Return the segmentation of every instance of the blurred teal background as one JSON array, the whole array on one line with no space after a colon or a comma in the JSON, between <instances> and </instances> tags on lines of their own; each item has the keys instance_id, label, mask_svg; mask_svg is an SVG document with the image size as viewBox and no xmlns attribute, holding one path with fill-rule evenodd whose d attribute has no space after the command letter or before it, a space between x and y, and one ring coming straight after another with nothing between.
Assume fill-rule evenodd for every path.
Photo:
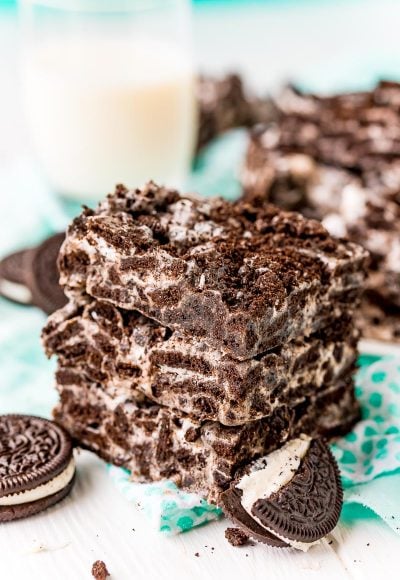
<instances>
[{"instance_id":1,"label":"blurred teal background","mask_svg":"<svg viewBox=\"0 0 400 580\"><path fill-rule=\"evenodd\" d=\"M380 78L400 79L400 0L193 0L195 61L198 71L221 75L228 71L241 72L252 90L261 94L278 91L285 82L293 81L312 91L328 92L368 88ZM0 0L0 179L17 193L17 188L35 187L32 153L21 104L21 87L18 71L18 14L16 0ZM230 160L240 158L242 143L239 137L229 145L239 153L235 157L231 151L218 155L217 169L227 172L239 171L239 161L233 169ZM0 247L5 249L10 243L0 227ZM193 186L200 189L202 185L195 181ZM204 188L210 190L208 182Z\"/></svg>"},{"instance_id":2,"label":"blurred teal background","mask_svg":"<svg viewBox=\"0 0 400 580\"><path fill-rule=\"evenodd\" d=\"M369 86L379 77L400 78L400 37L398 30L400 19L400 0L192 0L194 11L194 25L196 56L199 68L217 73L233 69L243 72L257 90L273 89L289 79L298 81L306 88L328 92L338 90L352 90ZM7 52L12 56L15 52L15 22L17 18L17 0L0 0L0 71Z\"/></svg>"},{"instance_id":3,"label":"blurred teal background","mask_svg":"<svg viewBox=\"0 0 400 580\"><path fill-rule=\"evenodd\" d=\"M306 89L328 93L336 91L366 89L380 78L400 79L400 0L193 0L195 61L198 71L221 75L228 71L241 72L252 90L261 94L276 91L286 82L293 81ZM21 180L21 175L34 173L32 166L32 154L21 105L21 89L18 71L18 14L16 0L0 0L0 176L7 174L7 183L13 183L15 173ZM230 153L218 158L218 169L226 164L226 171L233 171L228 160L233 158ZM241 143L239 139L231 145L240 153ZM7 241L0 231L0 246Z\"/></svg>"}]
</instances>

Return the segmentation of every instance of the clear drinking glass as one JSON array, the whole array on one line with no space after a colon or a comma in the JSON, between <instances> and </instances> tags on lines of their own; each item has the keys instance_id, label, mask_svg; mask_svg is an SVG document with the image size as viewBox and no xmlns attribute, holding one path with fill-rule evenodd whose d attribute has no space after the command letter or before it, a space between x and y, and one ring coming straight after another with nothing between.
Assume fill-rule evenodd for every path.
<instances>
[{"instance_id":1,"label":"clear drinking glass","mask_svg":"<svg viewBox=\"0 0 400 580\"><path fill-rule=\"evenodd\" d=\"M136 187L151 179L170 186L181 187L189 168L194 146L196 127L195 81L191 47L191 17L189 0L22 0L22 69L23 91L26 113L38 159L52 188L64 197L79 201L97 200L113 189L116 183L123 183L130 187Z\"/></svg>"}]
</instances>

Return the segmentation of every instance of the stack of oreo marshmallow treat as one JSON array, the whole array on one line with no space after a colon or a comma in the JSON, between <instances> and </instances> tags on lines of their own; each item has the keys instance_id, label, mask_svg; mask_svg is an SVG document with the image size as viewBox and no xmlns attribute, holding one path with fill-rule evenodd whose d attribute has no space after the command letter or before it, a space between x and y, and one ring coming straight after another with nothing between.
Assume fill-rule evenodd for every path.
<instances>
[{"instance_id":1,"label":"stack of oreo marshmallow treat","mask_svg":"<svg viewBox=\"0 0 400 580\"><path fill-rule=\"evenodd\" d=\"M129 190L120 185L95 211L87 209L70 225L59 259L61 281L70 302L50 317L42 335L47 353L58 357L56 380L60 398L54 416L81 446L92 450L104 459L130 470L135 481L154 481L167 478L215 503L242 467L301 434L331 437L347 431L358 418L359 409L354 397L353 380L358 338L353 321L365 275L367 253L357 244L332 238L320 223L269 205L186 197L151 182L141 190Z\"/></svg>"},{"instance_id":2,"label":"stack of oreo marshmallow treat","mask_svg":"<svg viewBox=\"0 0 400 580\"><path fill-rule=\"evenodd\" d=\"M244 198L253 203L258 200L274 203L284 209L294 210L321 220L332 234L347 237L367 248L371 256L371 269L363 299L360 324L365 337L400 342L400 83L381 81L372 91L324 97L301 93L290 87L278 98L274 121L256 128L252 132L243 173Z\"/></svg>"}]
</instances>

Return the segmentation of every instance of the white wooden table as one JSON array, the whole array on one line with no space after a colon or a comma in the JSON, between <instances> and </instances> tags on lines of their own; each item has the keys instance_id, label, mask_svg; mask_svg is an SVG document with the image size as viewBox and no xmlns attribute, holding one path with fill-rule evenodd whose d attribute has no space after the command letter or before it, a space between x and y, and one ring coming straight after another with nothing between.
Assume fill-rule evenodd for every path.
<instances>
[{"instance_id":1,"label":"white wooden table","mask_svg":"<svg viewBox=\"0 0 400 580\"><path fill-rule=\"evenodd\" d=\"M400 554L400 539L386 526L373 519L362 517L349 524L341 524L327 541L306 553L269 548L261 545L234 548L224 539L224 531L228 524L226 520L215 522L176 537L168 538L149 529L145 517L119 495L100 460L86 451L78 456L78 479L70 498L46 512L27 520L0 526L0 579L5 580L79 580L90 579L91 564L98 559L104 560L114 580L137 580L160 579L183 580L263 578L268 580L311 579L371 579L384 578L388 580L399 578Z\"/></svg>"},{"instance_id":2,"label":"white wooden table","mask_svg":"<svg viewBox=\"0 0 400 580\"><path fill-rule=\"evenodd\" d=\"M343 520L332 535L332 543L325 542L306 554L269 548L260 545L240 548L232 548L224 538L224 530L228 524L223 520L174 538L167 538L150 530L144 516L119 495L99 459L88 453L81 453L78 458L78 477L74 491L69 498L51 510L27 520L0 526L0 580L79 580L89 578L92 562L103 559L116 580L165 579L224 579L261 578L269 580L312 579L400 579L400 539L387 526L360 510L360 517L349 523ZM372 34L376 51L399 54L398 18L400 5L387 0L373 3L365 2L339 2L340 19L328 17L323 3L311 3L300 11L295 8L289 15L276 8L263 12L256 8L243 12L221 13L202 10L197 16L195 26L197 60L202 69L217 72L238 67L244 71L256 87L264 88L303 72L309 76L321 62L346 57L349 41L354 43L354 61L369 50ZM15 158L29 153L23 121L19 107L15 49L16 33L15 17L11 14L6 18L0 11L0 170ZM360 9L363 17L358 37L354 38L354 22L360 21Z\"/></svg>"}]
</instances>

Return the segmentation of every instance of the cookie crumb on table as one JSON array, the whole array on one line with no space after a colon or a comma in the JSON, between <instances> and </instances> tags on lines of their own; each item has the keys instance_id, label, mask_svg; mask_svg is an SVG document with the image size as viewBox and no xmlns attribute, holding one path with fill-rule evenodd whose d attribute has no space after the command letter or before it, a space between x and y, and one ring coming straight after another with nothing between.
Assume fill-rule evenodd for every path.
<instances>
[{"instance_id":1,"label":"cookie crumb on table","mask_svg":"<svg viewBox=\"0 0 400 580\"><path fill-rule=\"evenodd\" d=\"M95 579L96 580L106 580L106 578L110 576L110 574L104 562L100 560L98 560L93 563L92 568L92 575Z\"/></svg>"},{"instance_id":2,"label":"cookie crumb on table","mask_svg":"<svg viewBox=\"0 0 400 580\"><path fill-rule=\"evenodd\" d=\"M236 547L245 545L249 543L249 536L244 532L238 528L227 528L225 531L225 537L231 545Z\"/></svg>"}]
</instances>

